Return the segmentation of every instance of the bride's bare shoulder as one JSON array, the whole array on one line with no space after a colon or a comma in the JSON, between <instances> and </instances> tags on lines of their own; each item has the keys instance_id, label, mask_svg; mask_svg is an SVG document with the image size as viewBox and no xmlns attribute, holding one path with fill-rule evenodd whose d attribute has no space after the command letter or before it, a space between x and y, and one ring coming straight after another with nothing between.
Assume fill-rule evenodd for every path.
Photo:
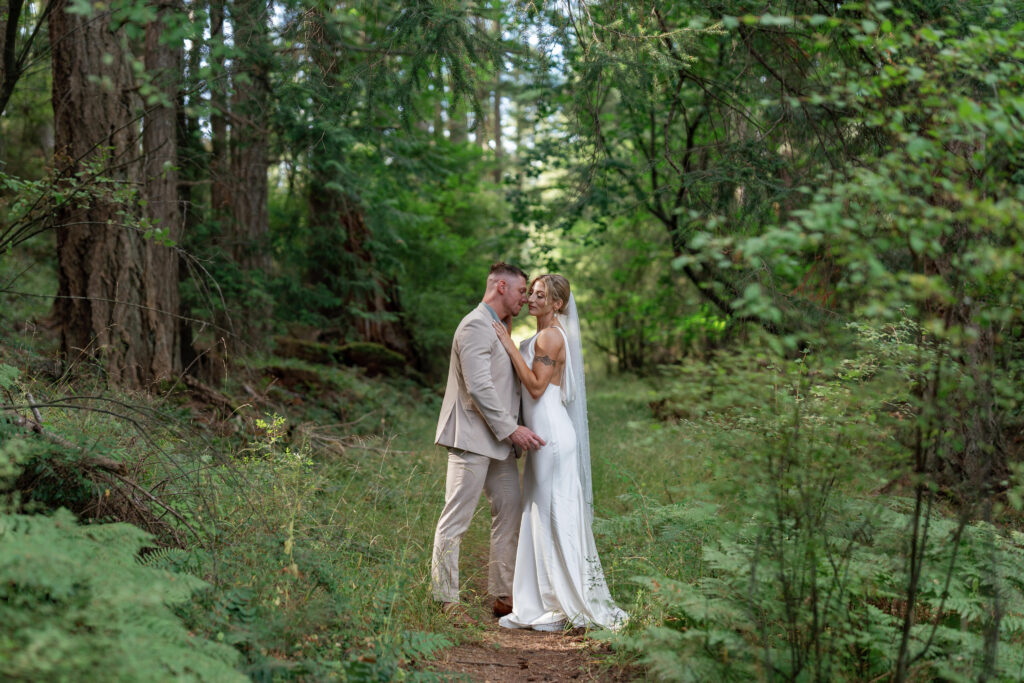
<instances>
[{"instance_id":1,"label":"bride's bare shoulder","mask_svg":"<svg viewBox=\"0 0 1024 683\"><path fill-rule=\"evenodd\" d=\"M561 333L553 327L549 327L541 330L537 337L537 346L550 353L559 351L564 345L564 339Z\"/></svg>"}]
</instances>

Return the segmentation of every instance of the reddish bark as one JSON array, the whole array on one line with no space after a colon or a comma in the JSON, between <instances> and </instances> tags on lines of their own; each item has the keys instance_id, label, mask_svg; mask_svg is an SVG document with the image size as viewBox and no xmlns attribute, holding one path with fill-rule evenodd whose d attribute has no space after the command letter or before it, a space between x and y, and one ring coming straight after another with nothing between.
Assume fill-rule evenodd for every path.
<instances>
[{"instance_id":1,"label":"reddish bark","mask_svg":"<svg viewBox=\"0 0 1024 683\"><path fill-rule=\"evenodd\" d=\"M54 213L59 269L57 312L60 324L62 352L68 363L91 358L100 363L112 384L125 387L144 387L177 371L181 367L177 339L177 254L147 239L131 224L138 210L105 192L97 191L88 201L67 203ZM139 159L139 132L136 117L141 108L120 37L109 30L109 16L87 18L66 13L67 1L63 0L54 8L49 24L52 49L55 167L67 179L81 172L86 162L104 159L103 176L130 188L144 185L144 167L163 166L165 156L174 150L172 123L169 143L159 143L167 132L154 132L149 144L159 146L147 164ZM174 180L165 178L153 182L161 187ZM114 57L110 63L103 62L106 55ZM169 218L167 227L178 225Z\"/></svg>"},{"instance_id":2,"label":"reddish bark","mask_svg":"<svg viewBox=\"0 0 1024 683\"><path fill-rule=\"evenodd\" d=\"M230 218L228 225L230 251L235 262L243 269L265 271L270 266L264 243L269 232L267 171L268 165L267 144L270 94L269 81L269 51L267 3L263 0L241 0L231 4L231 16L236 44L246 47L249 52L245 60L236 60L231 101L231 171Z\"/></svg>"}]
</instances>

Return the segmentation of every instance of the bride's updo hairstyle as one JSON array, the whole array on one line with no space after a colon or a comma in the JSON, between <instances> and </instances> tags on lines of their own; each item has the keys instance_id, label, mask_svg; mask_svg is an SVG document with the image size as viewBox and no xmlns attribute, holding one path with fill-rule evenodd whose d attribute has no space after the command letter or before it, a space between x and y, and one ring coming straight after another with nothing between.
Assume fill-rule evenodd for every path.
<instances>
[{"instance_id":1,"label":"bride's updo hairstyle","mask_svg":"<svg viewBox=\"0 0 1024 683\"><path fill-rule=\"evenodd\" d=\"M531 285L539 281L543 281L546 286L547 296L561 302L561 305L554 311L558 315L567 315L570 295L570 285L568 280L563 276L556 274L547 274L536 277Z\"/></svg>"}]
</instances>

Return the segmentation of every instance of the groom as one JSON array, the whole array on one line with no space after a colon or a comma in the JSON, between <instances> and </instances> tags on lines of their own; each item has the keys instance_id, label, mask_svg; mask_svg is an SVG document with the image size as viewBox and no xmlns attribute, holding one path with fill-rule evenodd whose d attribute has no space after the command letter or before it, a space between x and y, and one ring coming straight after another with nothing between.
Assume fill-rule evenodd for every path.
<instances>
[{"instance_id":1,"label":"groom","mask_svg":"<svg viewBox=\"0 0 1024 683\"><path fill-rule=\"evenodd\" d=\"M518 424L520 405L520 385L508 356L491 326L494 320L507 325L527 301L527 282L525 273L517 267L500 261L491 267L482 302L461 320L453 339L448 380L434 443L448 448L445 502L435 533L431 570L432 593L446 614L461 621L472 621L459 604L459 549L462 536L466 533L482 491L486 492L492 516L488 584L488 592L497 598L492 609L497 617L510 612L515 555L522 509L518 470L513 456L513 446L526 450L538 448L546 443L532 431Z\"/></svg>"}]
</instances>

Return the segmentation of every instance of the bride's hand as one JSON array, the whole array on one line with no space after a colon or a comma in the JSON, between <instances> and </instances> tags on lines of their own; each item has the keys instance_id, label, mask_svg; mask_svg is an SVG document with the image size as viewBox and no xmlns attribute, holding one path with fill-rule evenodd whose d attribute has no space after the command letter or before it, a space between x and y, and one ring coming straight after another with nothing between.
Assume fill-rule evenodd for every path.
<instances>
[{"instance_id":1,"label":"bride's hand","mask_svg":"<svg viewBox=\"0 0 1024 683\"><path fill-rule=\"evenodd\" d=\"M495 330L498 337L505 349L511 352L515 348L508 331L504 325L496 321L492 321L492 325Z\"/></svg>"}]
</instances>

